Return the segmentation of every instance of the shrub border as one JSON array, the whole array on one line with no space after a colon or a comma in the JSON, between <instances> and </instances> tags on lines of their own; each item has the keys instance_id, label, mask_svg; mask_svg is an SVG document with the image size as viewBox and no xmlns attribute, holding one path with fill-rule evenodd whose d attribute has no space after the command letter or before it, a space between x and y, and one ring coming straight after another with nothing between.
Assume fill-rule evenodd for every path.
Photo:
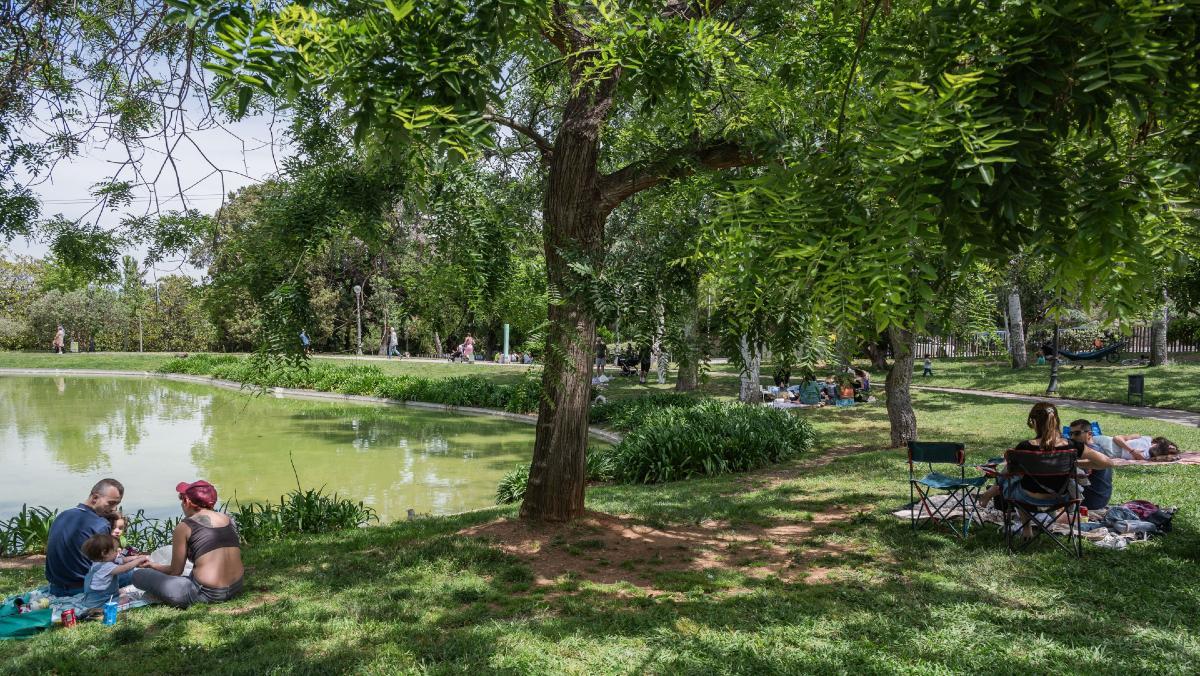
<instances>
[{"instance_id":1,"label":"shrub border","mask_svg":"<svg viewBox=\"0 0 1200 676\"><path fill-rule=\"evenodd\" d=\"M362 395L352 395L314 390L275 387L259 388L278 397L321 400L326 401L379 404L411 407L426 410L497 417L532 425L537 423L537 416L479 407L469 407L417 401L406 401ZM4 368L0 368L0 376L52 375L57 376L93 376L159 378L180 382L203 384L226 389L243 391L256 389L251 385L205 376L137 371L127 371L92 369ZM588 431L590 436L601 441L615 445L621 442L622 434L589 426Z\"/></svg>"}]
</instances>

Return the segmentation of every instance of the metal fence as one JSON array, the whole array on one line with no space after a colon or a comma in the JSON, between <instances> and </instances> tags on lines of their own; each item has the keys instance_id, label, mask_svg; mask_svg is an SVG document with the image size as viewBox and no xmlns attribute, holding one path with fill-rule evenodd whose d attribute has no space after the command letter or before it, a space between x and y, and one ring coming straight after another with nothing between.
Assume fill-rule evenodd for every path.
<instances>
[{"instance_id":1,"label":"metal fence","mask_svg":"<svg viewBox=\"0 0 1200 676\"><path fill-rule=\"evenodd\" d=\"M916 340L914 344L914 352L917 359L928 357L968 357L1001 356L1008 352L1002 334L997 338L988 339L977 337L962 338L958 337L927 337ZM1151 343L1151 327L1147 325L1133 327L1131 335L1116 338L1125 342L1124 352L1130 354L1149 354ZM1200 344L1177 340L1167 342L1168 354L1200 352Z\"/></svg>"}]
</instances>

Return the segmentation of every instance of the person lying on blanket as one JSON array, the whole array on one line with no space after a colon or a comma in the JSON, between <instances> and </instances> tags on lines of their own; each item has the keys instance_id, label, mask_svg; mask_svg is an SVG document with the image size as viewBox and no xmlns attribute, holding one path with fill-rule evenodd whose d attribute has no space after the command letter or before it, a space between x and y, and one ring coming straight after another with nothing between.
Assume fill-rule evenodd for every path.
<instances>
[{"instance_id":1,"label":"person lying on blanket","mask_svg":"<svg viewBox=\"0 0 1200 676\"><path fill-rule=\"evenodd\" d=\"M1127 460L1134 460L1164 462L1176 460L1179 452L1177 445L1164 437L1152 437L1136 434L1110 436L1102 435L1092 435L1088 433L1091 441L1087 442L1090 447L1103 453L1112 458L1119 458Z\"/></svg>"}]
</instances>

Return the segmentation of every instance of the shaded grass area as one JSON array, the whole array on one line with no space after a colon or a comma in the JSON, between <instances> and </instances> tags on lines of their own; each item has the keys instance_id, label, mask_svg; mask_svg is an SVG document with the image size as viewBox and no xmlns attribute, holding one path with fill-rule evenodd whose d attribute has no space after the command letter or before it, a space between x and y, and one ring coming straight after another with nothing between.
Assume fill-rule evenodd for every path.
<instances>
[{"instance_id":1,"label":"shaded grass area","mask_svg":"<svg viewBox=\"0 0 1200 676\"><path fill-rule=\"evenodd\" d=\"M726 530L804 522L831 510L849 515L788 546L795 568L824 571L808 583L758 575L753 554L733 553L718 566L665 570L651 561L631 561L619 568L650 580L658 594L628 582L599 584L571 575L537 585L526 563L481 541L455 534L464 527L514 513L504 508L252 547L246 550L248 593L232 603L183 611L153 608L129 612L115 629L93 624L0 645L0 672L91 671L99 664L116 671L187 672L206 664L222 672L263 673L389 672L626 673L637 671L705 673L992 672L1182 673L1200 660L1200 586L1193 582L1200 546L1194 507L1200 499L1200 468L1187 466L1120 468L1115 480L1115 500L1138 498L1182 506L1171 536L1119 552L1088 548L1084 561L1073 561L1047 545L1013 558L1004 553L999 533L984 529L963 544L940 531L913 531L887 513L908 500L903 454L880 447L887 435L884 409L875 405L848 409L803 411L823 435L824 446L861 445L862 452L821 463L814 457L751 473L651 486L598 486L588 493L589 508L663 524L708 524ZM964 440L976 460L1027 436L1024 404L923 392L916 397L923 438ZM41 571L0 571L0 592L35 585ZM599 561L605 550L583 541L562 543L567 555ZM1198 447L1200 432L1171 425L1185 446ZM1106 425L1134 425L1113 415Z\"/></svg>"},{"instance_id":2,"label":"shaded grass area","mask_svg":"<svg viewBox=\"0 0 1200 676\"><path fill-rule=\"evenodd\" d=\"M1127 375L1145 374L1145 401L1146 405L1200 412L1200 361L1180 359L1169 365L1151 368L1090 364L1081 369L1062 366L1059 372L1059 391L1060 397L1119 403L1126 403ZM1049 366L1034 366L1018 371L1011 370L1007 362L966 360L935 360L933 377L921 377L921 363L917 364L913 384L1008 392L1029 395L1043 395L1049 379Z\"/></svg>"}]
</instances>

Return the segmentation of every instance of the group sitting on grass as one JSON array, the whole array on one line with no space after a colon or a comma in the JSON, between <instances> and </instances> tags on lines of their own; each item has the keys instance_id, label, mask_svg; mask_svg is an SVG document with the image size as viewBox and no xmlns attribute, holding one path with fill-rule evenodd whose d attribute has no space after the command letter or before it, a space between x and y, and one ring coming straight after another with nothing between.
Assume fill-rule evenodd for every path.
<instances>
[{"instance_id":1,"label":"group sitting on grass","mask_svg":"<svg viewBox=\"0 0 1200 676\"><path fill-rule=\"evenodd\" d=\"M806 373L801 383L797 385L790 385L791 370L787 366L777 367L773 378L776 386L767 392L777 398L803 405L816 406L834 405L840 402L865 402L874 401L871 391L871 375L864 369L850 368L840 381L833 375L827 375L824 380L817 379L811 371Z\"/></svg>"},{"instance_id":2,"label":"group sitting on grass","mask_svg":"<svg viewBox=\"0 0 1200 676\"><path fill-rule=\"evenodd\" d=\"M122 547L121 535L128 523L118 510L124 496L124 486L118 481L107 477L94 485L86 501L62 513L54 520L48 536L45 572L51 597L83 596L78 605L84 608L96 608L113 599L143 598L183 609L195 603L221 602L233 598L243 589L243 570L239 537L236 525L228 515L214 510L217 499L216 488L204 480L178 484L176 488L184 518L173 530L169 562L157 564L145 553Z\"/></svg>"},{"instance_id":3,"label":"group sitting on grass","mask_svg":"<svg viewBox=\"0 0 1200 676\"><path fill-rule=\"evenodd\" d=\"M1023 476L1018 479L1005 480L1002 475L996 484L979 495L979 505L984 508L1001 496L1031 497L1037 499L1051 498L1065 488L1080 499L1081 505L1089 510L1102 510L1108 508L1113 488L1113 471L1116 459L1154 461L1172 461L1178 457L1179 450L1176 444L1162 437L1150 437L1135 434L1110 437L1093 433L1092 423L1085 419L1074 420L1069 427L1069 438L1063 438L1057 408L1051 403L1041 402L1033 406L1026 424L1035 431L1035 438L1023 441L1015 446L1016 450L1040 451L1047 450L1073 450L1076 455L1077 478ZM1025 536L1029 536L1027 524Z\"/></svg>"}]
</instances>

